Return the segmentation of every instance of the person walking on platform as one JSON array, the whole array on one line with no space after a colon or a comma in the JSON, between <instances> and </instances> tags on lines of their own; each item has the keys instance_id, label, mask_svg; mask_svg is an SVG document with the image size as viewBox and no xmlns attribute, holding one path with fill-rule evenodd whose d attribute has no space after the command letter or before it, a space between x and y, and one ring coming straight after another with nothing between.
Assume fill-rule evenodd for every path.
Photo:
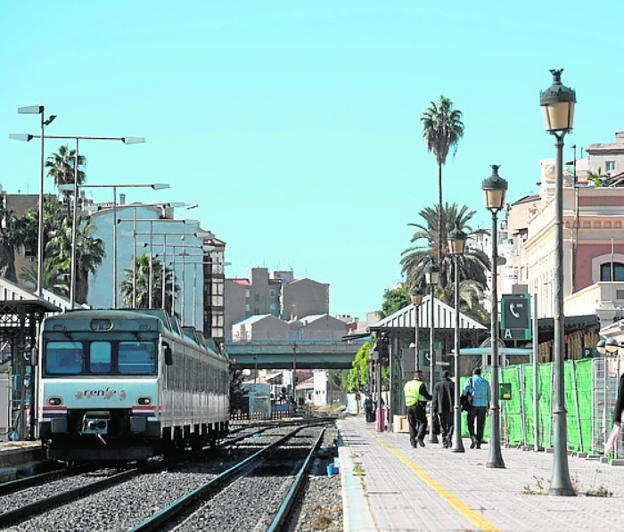
<instances>
[{"instance_id":1,"label":"person walking on platform","mask_svg":"<svg viewBox=\"0 0 624 532\"><path fill-rule=\"evenodd\" d=\"M374 421L374 415L373 402L370 397L366 396L366 397L363 404L364 408L366 422L369 423Z\"/></svg>"},{"instance_id":2,"label":"person walking on platform","mask_svg":"<svg viewBox=\"0 0 624 532\"><path fill-rule=\"evenodd\" d=\"M441 374L442 380L435 384L432 395L433 396L432 409L433 414L438 416L442 438L444 448L450 448L453 428L453 409L454 403L453 399L454 387L454 383L449 377L449 371L445 370Z\"/></svg>"},{"instance_id":3,"label":"person walking on platform","mask_svg":"<svg viewBox=\"0 0 624 532\"><path fill-rule=\"evenodd\" d=\"M471 449L480 448L482 442L485 420L490 399L491 392L489 383L481 375L481 368L477 368L473 371L473 375L468 380L464 389L464 393L472 397L472 407L468 414L468 426L469 432L472 442L470 446Z\"/></svg>"},{"instance_id":4,"label":"person walking on platform","mask_svg":"<svg viewBox=\"0 0 624 532\"><path fill-rule=\"evenodd\" d=\"M412 447L416 448L418 443L421 447L425 446L424 439L427 428L426 401L433 399L427 390L422 371L416 370L414 373L414 378L406 383L404 387L405 400L410 433L410 442Z\"/></svg>"}]
</instances>

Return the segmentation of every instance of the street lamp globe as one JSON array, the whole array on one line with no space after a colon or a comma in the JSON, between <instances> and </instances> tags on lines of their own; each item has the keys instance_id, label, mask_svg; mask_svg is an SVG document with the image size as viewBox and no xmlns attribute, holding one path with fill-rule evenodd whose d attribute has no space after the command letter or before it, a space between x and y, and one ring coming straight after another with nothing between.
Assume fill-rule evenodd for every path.
<instances>
[{"instance_id":1,"label":"street lamp globe","mask_svg":"<svg viewBox=\"0 0 624 532\"><path fill-rule=\"evenodd\" d=\"M600 355L604 355L606 352L606 342L604 339L600 339L596 345L596 349L597 351Z\"/></svg>"},{"instance_id":2,"label":"street lamp globe","mask_svg":"<svg viewBox=\"0 0 624 532\"><path fill-rule=\"evenodd\" d=\"M540 94L540 105L542 109L546 131L551 132L558 132L565 133L570 131L573 127L574 114L576 99L576 94L574 90L566 86L561 83L561 74L564 69L552 69L550 71L553 76L553 82L551 86Z\"/></svg>"},{"instance_id":3,"label":"street lamp globe","mask_svg":"<svg viewBox=\"0 0 624 532\"><path fill-rule=\"evenodd\" d=\"M417 287L413 287L410 291L411 300L413 304L417 306L421 304L424 296L424 292L421 288Z\"/></svg>"},{"instance_id":4,"label":"street lamp globe","mask_svg":"<svg viewBox=\"0 0 624 532\"><path fill-rule=\"evenodd\" d=\"M612 354L617 353L617 352L619 348L618 341L613 338L608 338L605 343L605 348L608 354Z\"/></svg>"},{"instance_id":5,"label":"street lamp globe","mask_svg":"<svg viewBox=\"0 0 624 532\"><path fill-rule=\"evenodd\" d=\"M504 206L506 190L508 185L506 180L499 176L498 171L500 165L491 165L492 171L492 175L482 181L482 189L484 193L484 199L485 207L492 212L499 212Z\"/></svg>"},{"instance_id":6,"label":"street lamp globe","mask_svg":"<svg viewBox=\"0 0 624 532\"><path fill-rule=\"evenodd\" d=\"M448 243L451 254L458 255L463 254L467 235L459 228L459 224L456 222L455 228L449 233L448 238Z\"/></svg>"},{"instance_id":7,"label":"street lamp globe","mask_svg":"<svg viewBox=\"0 0 624 532\"><path fill-rule=\"evenodd\" d=\"M433 286L439 283L440 272L440 268L434 262L430 262L424 269L426 284Z\"/></svg>"}]
</instances>

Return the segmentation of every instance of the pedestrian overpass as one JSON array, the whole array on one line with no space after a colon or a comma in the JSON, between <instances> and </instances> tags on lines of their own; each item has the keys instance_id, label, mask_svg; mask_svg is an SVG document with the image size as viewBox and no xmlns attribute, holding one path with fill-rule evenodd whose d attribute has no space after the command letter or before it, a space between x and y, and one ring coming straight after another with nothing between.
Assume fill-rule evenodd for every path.
<instances>
[{"instance_id":1,"label":"pedestrian overpass","mask_svg":"<svg viewBox=\"0 0 624 532\"><path fill-rule=\"evenodd\" d=\"M224 350L237 367L243 369L350 369L354 358L357 352L366 339L358 338L352 340L343 341L339 340L311 340L265 341L233 342L225 343Z\"/></svg>"}]
</instances>

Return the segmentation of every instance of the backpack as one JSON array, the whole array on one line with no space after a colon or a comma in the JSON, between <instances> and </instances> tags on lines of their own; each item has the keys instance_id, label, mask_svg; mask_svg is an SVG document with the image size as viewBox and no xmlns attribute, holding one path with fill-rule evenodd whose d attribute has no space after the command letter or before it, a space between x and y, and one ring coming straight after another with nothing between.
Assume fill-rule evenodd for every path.
<instances>
[{"instance_id":1,"label":"backpack","mask_svg":"<svg viewBox=\"0 0 624 532\"><path fill-rule=\"evenodd\" d=\"M464 411L468 412L472 409L473 403L473 398L472 394L462 393L460 397L460 402L461 410ZM472 387L472 377L469 382L471 387Z\"/></svg>"},{"instance_id":2,"label":"backpack","mask_svg":"<svg viewBox=\"0 0 624 532\"><path fill-rule=\"evenodd\" d=\"M472 395L462 393L460 397L460 402L461 410L464 411L469 412L472 408L473 399Z\"/></svg>"}]
</instances>

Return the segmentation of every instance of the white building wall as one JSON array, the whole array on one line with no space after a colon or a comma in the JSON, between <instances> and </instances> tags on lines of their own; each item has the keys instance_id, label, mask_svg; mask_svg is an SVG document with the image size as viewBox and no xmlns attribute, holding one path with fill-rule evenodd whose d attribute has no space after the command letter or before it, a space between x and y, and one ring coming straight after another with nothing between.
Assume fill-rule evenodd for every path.
<instances>
[{"instance_id":1,"label":"white building wall","mask_svg":"<svg viewBox=\"0 0 624 532\"><path fill-rule=\"evenodd\" d=\"M152 225L152 248L154 255L163 256L165 237L155 233L167 233L167 263L172 262L174 249L172 244L183 245L201 246L202 240L195 235L199 230L198 224L172 223L158 220L162 210L158 207L150 207L127 205L117 206L117 219L132 219L136 210L136 219L155 219L151 222L136 222L137 233L148 233ZM111 308L113 302L112 279L112 208L93 213L92 217L95 227L93 237L102 239L106 256L94 275L89 275L89 285L88 302L93 308ZM203 262L202 256L176 257L176 282L182 290L182 279L185 279L184 304L184 325L192 325L193 309L193 293L195 290L195 313L198 329L203 329L203 269L201 265L181 264L181 262ZM118 307L123 306L120 287L125 275L125 269L132 269L133 253L133 222L122 222L117 225L117 289ZM149 252L149 234L137 234L136 239L136 256ZM185 250L192 255L202 254L201 248L188 248L178 247L175 253L180 254ZM183 297L181 292L176 295L176 311L181 314ZM193 281L195 268L197 268L195 285Z\"/></svg>"}]
</instances>

